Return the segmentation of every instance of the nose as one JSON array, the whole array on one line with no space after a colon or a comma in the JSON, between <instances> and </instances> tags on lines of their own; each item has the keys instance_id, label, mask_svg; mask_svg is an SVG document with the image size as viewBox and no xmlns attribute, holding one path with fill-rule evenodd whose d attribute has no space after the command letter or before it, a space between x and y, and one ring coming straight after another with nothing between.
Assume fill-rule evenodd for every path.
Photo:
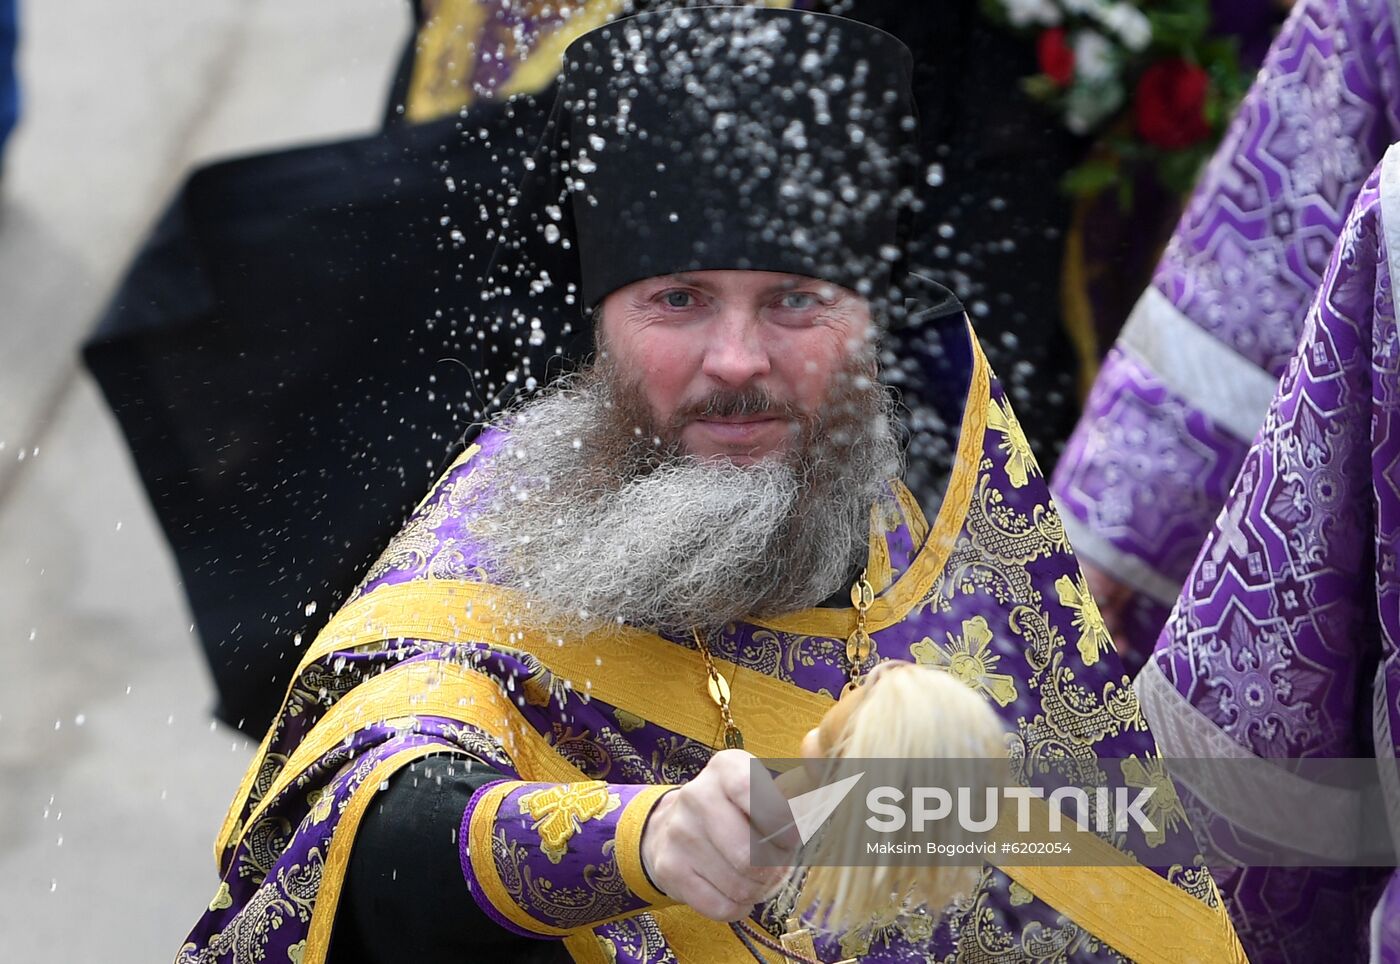
<instances>
[{"instance_id":1,"label":"nose","mask_svg":"<svg viewBox=\"0 0 1400 964\"><path fill-rule=\"evenodd\" d=\"M704 374L713 379L733 387L740 387L768 374L772 370L771 358L761 336L761 323L755 312L735 307L724 310L710 327L703 365Z\"/></svg>"}]
</instances>

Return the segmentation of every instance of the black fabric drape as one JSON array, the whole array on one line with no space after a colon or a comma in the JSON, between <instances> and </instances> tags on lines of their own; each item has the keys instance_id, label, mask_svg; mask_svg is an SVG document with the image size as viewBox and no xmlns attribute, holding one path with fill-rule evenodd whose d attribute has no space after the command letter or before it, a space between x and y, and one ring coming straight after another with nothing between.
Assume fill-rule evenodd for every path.
<instances>
[{"instance_id":1,"label":"black fabric drape","mask_svg":"<svg viewBox=\"0 0 1400 964\"><path fill-rule=\"evenodd\" d=\"M358 576L387 542L481 409L477 375L500 381L513 358L476 342L457 278L474 277L496 243L479 210L497 210L541 112L527 102L474 108L469 119L393 128L378 136L219 163L197 171L184 184L134 263L84 352L131 446L137 468L172 548L219 693L218 717L256 737L266 730L301 649L351 590Z\"/></svg>"}]
</instances>

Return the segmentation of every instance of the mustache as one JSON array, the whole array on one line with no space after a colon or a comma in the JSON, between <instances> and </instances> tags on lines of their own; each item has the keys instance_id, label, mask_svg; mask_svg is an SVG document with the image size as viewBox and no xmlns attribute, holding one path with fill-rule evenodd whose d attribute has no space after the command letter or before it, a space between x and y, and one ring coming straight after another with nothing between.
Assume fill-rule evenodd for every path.
<instances>
[{"instance_id":1,"label":"mustache","mask_svg":"<svg viewBox=\"0 0 1400 964\"><path fill-rule=\"evenodd\" d=\"M779 402L765 389L758 387L744 389L720 389L681 407L672 417L672 428L680 428L697 419L710 418L730 418L769 415L797 421L806 421L810 418L790 403Z\"/></svg>"}]
</instances>

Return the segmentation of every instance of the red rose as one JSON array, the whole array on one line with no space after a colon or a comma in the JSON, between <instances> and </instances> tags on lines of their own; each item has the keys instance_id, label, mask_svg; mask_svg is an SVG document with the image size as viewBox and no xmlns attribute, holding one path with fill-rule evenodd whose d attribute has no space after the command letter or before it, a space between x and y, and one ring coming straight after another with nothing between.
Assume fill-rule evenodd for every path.
<instances>
[{"instance_id":1,"label":"red rose","mask_svg":"<svg viewBox=\"0 0 1400 964\"><path fill-rule=\"evenodd\" d=\"M1144 72L1138 84L1135 99L1136 126L1139 135L1150 144L1169 150L1183 149L1199 142L1209 136L1210 128L1204 116L1204 107L1210 78L1199 66L1178 58L1156 62Z\"/></svg>"},{"instance_id":2,"label":"red rose","mask_svg":"<svg viewBox=\"0 0 1400 964\"><path fill-rule=\"evenodd\" d=\"M1038 38L1037 49L1040 70L1058 86L1065 87L1072 82L1074 74L1075 58L1073 50L1066 41L1066 30L1057 27L1042 32Z\"/></svg>"}]
</instances>

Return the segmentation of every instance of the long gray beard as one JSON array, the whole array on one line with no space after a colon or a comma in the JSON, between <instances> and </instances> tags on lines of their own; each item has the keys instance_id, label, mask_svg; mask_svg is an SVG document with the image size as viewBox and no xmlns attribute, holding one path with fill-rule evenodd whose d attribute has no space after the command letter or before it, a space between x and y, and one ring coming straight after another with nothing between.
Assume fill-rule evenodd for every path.
<instances>
[{"instance_id":1,"label":"long gray beard","mask_svg":"<svg viewBox=\"0 0 1400 964\"><path fill-rule=\"evenodd\" d=\"M498 457L477 471L481 503L471 526L502 583L524 591L536 615L554 623L614 621L660 630L715 629L746 616L779 614L814 606L843 588L866 555L871 504L900 469L901 455L883 390L874 384L854 392L812 427L790 458L740 466L721 460L704 461L680 455L638 425L635 399L619 398L604 372L590 371L512 414L507 421L509 438Z\"/></svg>"}]
</instances>

